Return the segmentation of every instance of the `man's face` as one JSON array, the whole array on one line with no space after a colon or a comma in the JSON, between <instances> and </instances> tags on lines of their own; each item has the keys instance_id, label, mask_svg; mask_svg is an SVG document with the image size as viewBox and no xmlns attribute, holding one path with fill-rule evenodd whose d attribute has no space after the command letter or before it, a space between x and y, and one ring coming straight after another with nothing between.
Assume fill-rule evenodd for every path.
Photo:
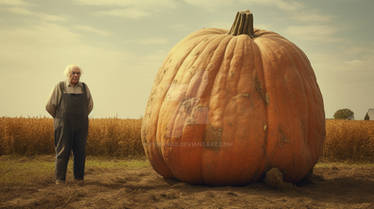
<instances>
[{"instance_id":1,"label":"man's face","mask_svg":"<svg viewBox=\"0 0 374 209\"><path fill-rule=\"evenodd\" d=\"M73 69L70 75L70 82L72 85L76 85L79 81L81 73L79 68L73 68Z\"/></svg>"}]
</instances>

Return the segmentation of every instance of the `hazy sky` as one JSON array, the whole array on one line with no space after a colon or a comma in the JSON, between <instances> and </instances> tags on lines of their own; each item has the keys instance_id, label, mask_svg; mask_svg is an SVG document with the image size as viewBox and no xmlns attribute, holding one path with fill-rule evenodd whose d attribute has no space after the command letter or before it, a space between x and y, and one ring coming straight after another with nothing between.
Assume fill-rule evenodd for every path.
<instances>
[{"instance_id":1,"label":"hazy sky","mask_svg":"<svg viewBox=\"0 0 374 209\"><path fill-rule=\"evenodd\" d=\"M85 72L80 79L88 84L92 93L95 107L90 117L105 117L138 118L144 114L145 106L157 71L168 52L177 42L198 29L212 27L229 29L237 11L248 9L254 14L255 27L270 30L280 34L296 44L305 52L312 64L324 99L326 117L331 118L337 109L348 107L355 112L355 119L363 119L368 108L374 108L374 31L373 16L374 0L315 0L311 1L281 0L122 0L0 0L0 116L46 116L45 103L57 82L65 79L63 72L67 64L79 64Z\"/></svg>"}]
</instances>

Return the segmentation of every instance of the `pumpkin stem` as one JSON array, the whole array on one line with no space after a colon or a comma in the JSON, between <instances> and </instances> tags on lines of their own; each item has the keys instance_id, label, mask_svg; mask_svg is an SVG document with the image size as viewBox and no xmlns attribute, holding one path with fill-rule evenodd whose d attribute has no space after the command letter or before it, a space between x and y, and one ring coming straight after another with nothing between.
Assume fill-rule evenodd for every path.
<instances>
[{"instance_id":1,"label":"pumpkin stem","mask_svg":"<svg viewBox=\"0 0 374 209\"><path fill-rule=\"evenodd\" d=\"M249 35L252 38L254 38L253 18L253 14L248 10L243 11L237 12L235 20L229 32L228 33L234 36L245 34Z\"/></svg>"}]
</instances>

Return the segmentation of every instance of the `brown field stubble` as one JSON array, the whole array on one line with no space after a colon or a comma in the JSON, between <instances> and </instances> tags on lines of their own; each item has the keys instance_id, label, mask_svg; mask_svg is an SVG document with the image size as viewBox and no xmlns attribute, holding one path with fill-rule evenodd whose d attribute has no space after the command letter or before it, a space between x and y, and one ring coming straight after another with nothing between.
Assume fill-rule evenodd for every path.
<instances>
[{"instance_id":1,"label":"brown field stubble","mask_svg":"<svg viewBox=\"0 0 374 209\"><path fill-rule=\"evenodd\" d=\"M374 162L374 121L326 120L326 138L324 146L322 160L335 161L355 161ZM90 124L87 147L87 154L92 155L115 156L121 157L144 156L144 151L141 142L140 132L141 126L141 119L129 119L107 118L105 119L90 119ZM53 120L49 118L25 118L21 117L17 118L2 117L0 120L0 155L13 154L23 155L54 154L53 124Z\"/></svg>"},{"instance_id":2,"label":"brown field stubble","mask_svg":"<svg viewBox=\"0 0 374 209\"><path fill-rule=\"evenodd\" d=\"M323 151L323 155L322 159L332 161L342 161L365 162L374 162L374 121L352 120L326 120L326 139L324 145Z\"/></svg>"},{"instance_id":3,"label":"brown field stubble","mask_svg":"<svg viewBox=\"0 0 374 209\"><path fill-rule=\"evenodd\" d=\"M141 124L141 119L128 119L109 118L105 119L90 119L89 124L89 131L87 141L86 150L88 155L98 155L122 157L143 156L144 152L141 142L140 134ZM54 143L53 120L50 118L24 118L20 117L16 118L2 117L0 120L0 155L6 155L10 154L23 155L50 154L54 154Z\"/></svg>"}]
</instances>

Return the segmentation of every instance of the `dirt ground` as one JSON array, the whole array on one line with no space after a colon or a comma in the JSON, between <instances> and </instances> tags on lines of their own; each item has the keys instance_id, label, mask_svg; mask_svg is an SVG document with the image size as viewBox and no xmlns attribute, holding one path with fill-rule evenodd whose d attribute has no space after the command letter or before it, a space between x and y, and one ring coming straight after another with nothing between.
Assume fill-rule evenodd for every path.
<instances>
[{"instance_id":1,"label":"dirt ground","mask_svg":"<svg viewBox=\"0 0 374 209\"><path fill-rule=\"evenodd\" d=\"M0 188L0 208L374 208L374 166L370 166L350 164L325 164L321 166L316 166L310 182L300 186L288 185L276 188L262 182L238 187L227 186L223 187L214 187L188 184L170 180L166 181L155 173L150 166L129 169L90 168L86 169L85 185L81 186L68 181L66 185L55 185L53 181L23 186L8 186Z\"/></svg>"}]
</instances>

